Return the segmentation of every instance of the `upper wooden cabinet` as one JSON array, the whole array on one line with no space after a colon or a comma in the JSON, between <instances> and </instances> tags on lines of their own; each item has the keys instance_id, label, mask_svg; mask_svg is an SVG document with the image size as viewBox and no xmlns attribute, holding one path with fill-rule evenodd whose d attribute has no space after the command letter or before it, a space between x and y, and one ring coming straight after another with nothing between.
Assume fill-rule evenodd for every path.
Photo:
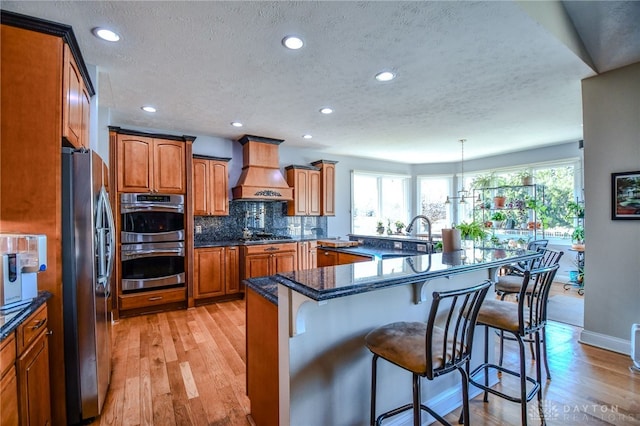
<instances>
[{"instance_id":1,"label":"upper wooden cabinet","mask_svg":"<svg viewBox=\"0 0 640 426\"><path fill-rule=\"evenodd\" d=\"M220 216L229 215L228 178L228 158L207 158L198 156L193 158L192 169L193 179L194 215L209 216Z\"/></svg>"},{"instance_id":2,"label":"upper wooden cabinet","mask_svg":"<svg viewBox=\"0 0 640 426\"><path fill-rule=\"evenodd\" d=\"M68 44L64 44L63 57L63 116L62 135L74 148L89 148L89 129L90 107L90 96L85 84L79 68L73 56L70 48Z\"/></svg>"},{"instance_id":3,"label":"upper wooden cabinet","mask_svg":"<svg viewBox=\"0 0 640 426\"><path fill-rule=\"evenodd\" d=\"M181 141L176 141L136 135L118 134L117 138L118 178L118 192L139 192L172 193L184 194L186 189L185 162L185 143Z\"/></svg>"},{"instance_id":4,"label":"upper wooden cabinet","mask_svg":"<svg viewBox=\"0 0 640 426\"><path fill-rule=\"evenodd\" d=\"M337 161L319 160L310 164L320 169L320 215L325 216L335 216L335 170Z\"/></svg>"},{"instance_id":5,"label":"upper wooden cabinet","mask_svg":"<svg viewBox=\"0 0 640 426\"><path fill-rule=\"evenodd\" d=\"M287 183L293 188L293 196L294 200L287 203L287 214L291 216L316 216L320 215L320 194L321 188L320 177L320 172L317 167L292 165L285 168L286 172Z\"/></svg>"}]
</instances>

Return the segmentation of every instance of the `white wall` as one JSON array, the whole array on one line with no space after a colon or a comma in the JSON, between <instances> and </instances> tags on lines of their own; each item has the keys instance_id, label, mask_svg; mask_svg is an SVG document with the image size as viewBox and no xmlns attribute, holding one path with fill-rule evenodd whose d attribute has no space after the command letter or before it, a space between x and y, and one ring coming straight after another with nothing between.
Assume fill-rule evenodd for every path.
<instances>
[{"instance_id":1,"label":"white wall","mask_svg":"<svg viewBox=\"0 0 640 426\"><path fill-rule=\"evenodd\" d=\"M585 176L585 239L586 243L585 260L585 326L580 338L584 342L629 354L630 326L640 321L640 221L611 221L611 172L640 171L640 62L629 66L587 79L582 81Z\"/></svg>"}]
</instances>

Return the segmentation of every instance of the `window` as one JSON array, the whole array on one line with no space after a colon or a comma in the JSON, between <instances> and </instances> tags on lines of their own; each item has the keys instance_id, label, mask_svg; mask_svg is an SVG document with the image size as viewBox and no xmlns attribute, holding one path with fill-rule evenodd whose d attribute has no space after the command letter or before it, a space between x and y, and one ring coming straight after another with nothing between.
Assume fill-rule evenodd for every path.
<instances>
[{"instance_id":1,"label":"window","mask_svg":"<svg viewBox=\"0 0 640 426\"><path fill-rule=\"evenodd\" d=\"M395 221L402 221L406 226L408 219L408 195L409 177L402 175L388 175L354 171L352 175L353 186L352 201L352 233L366 235L376 234L377 223L381 220L386 230L388 226L395 233Z\"/></svg>"},{"instance_id":2,"label":"window","mask_svg":"<svg viewBox=\"0 0 640 426\"><path fill-rule=\"evenodd\" d=\"M442 229L451 227L452 221L452 204L445 204L446 197L453 192L451 189L451 177L447 176L443 177L418 177L418 215L424 215L430 219L432 227L432 234L440 234ZM422 232L421 228L416 228L417 234ZM421 221L416 223L417 227Z\"/></svg>"}]
</instances>

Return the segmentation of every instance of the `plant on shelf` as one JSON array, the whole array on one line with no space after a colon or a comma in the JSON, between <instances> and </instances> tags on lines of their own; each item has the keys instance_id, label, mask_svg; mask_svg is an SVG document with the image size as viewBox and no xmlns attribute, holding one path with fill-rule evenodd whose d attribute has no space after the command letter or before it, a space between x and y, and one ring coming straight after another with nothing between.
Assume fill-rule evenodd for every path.
<instances>
[{"instance_id":1,"label":"plant on shelf","mask_svg":"<svg viewBox=\"0 0 640 426\"><path fill-rule=\"evenodd\" d=\"M546 214L547 210L547 206L543 204L541 200L538 200L533 198L527 197L525 200L526 207L535 211L537 220L546 228L548 223L549 219ZM537 223L533 226L539 227Z\"/></svg>"},{"instance_id":2,"label":"plant on shelf","mask_svg":"<svg viewBox=\"0 0 640 426\"><path fill-rule=\"evenodd\" d=\"M506 199L505 195L500 191L499 190L493 198L494 206L494 208L499 209L503 209L505 205Z\"/></svg>"},{"instance_id":3,"label":"plant on shelf","mask_svg":"<svg viewBox=\"0 0 640 426\"><path fill-rule=\"evenodd\" d=\"M377 226L376 230L379 235L383 235L385 230L385 228L383 223L384 222L380 220L377 222Z\"/></svg>"},{"instance_id":4,"label":"plant on shelf","mask_svg":"<svg viewBox=\"0 0 640 426\"><path fill-rule=\"evenodd\" d=\"M572 234L572 240L574 243L574 247L575 245L579 246L584 245L584 236L585 238L584 231L584 227L580 226L577 226L574 230Z\"/></svg>"},{"instance_id":5,"label":"plant on shelf","mask_svg":"<svg viewBox=\"0 0 640 426\"><path fill-rule=\"evenodd\" d=\"M395 226L396 228L397 234L402 234L403 229L405 228L405 224L401 221L399 220L395 222Z\"/></svg>"},{"instance_id":6,"label":"plant on shelf","mask_svg":"<svg viewBox=\"0 0 640 426\"><path fill-rule=\"evenodd\" d=\"M483 224L477 221L473 221L469 223L463 222L457 225L456 228L460 230L461 238L464 240L484 240L487 235L483 228Z\"/></svg>"},{"instance_id":7,"label":"plant on shelf","mask_svg":"<svg viewBox=\"0 0 640 426\"><path fill-rule=\"evenodd\" d=\"M569 201L567 204L567 210L570 217L580 218L584 218L584 206L579 202L573 201Z\"/></svg>"},{"instance_id":8,"label":"plant on shelf","mask_svg":"<svg viewBox=\"0 0 640 426\"><path fill-rule=\"evenodd\" d=\"M480 189L491 187L494 185L495 175L494 173L488 173L486 174L479 175L474 178L471 184L471 188Z\"/></svg>"},{"instance_id":9,"label":"plant on shelf","mask_svg":"<svg viewBox=\"0 0 640 426\"><path fill-rule=\"evenodd\" d=\"M496 211L491 215L490 219L495 222L494 223L495 228L500 228L502 227L504 222L507 218L507 214L501 211Z\"/></svg>"},{"instance_id":10,"label":"plant on shelf","mask_svg":"<svg viewBox=\"0 0 640 426\"><path fill-rule=\"evenodd\" d=\"M520 179L522 185L532 185L533 183L533 175L531 171L529 170L524 170L519 172L515 175L517 179Z\"/></svg>"}]
</instances>

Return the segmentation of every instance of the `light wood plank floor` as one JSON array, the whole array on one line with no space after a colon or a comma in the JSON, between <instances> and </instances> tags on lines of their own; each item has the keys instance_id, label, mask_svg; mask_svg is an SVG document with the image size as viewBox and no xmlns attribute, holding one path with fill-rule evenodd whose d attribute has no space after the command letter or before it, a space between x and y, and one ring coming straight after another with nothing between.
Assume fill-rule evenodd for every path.
<instances>
[{"instance_id":1,"label":"light wood plank floor","mask_svg":"<svg viewBox=\"0 0 640 426\"><path fill-rule=\"evenodd\" d=\"M232 301L185 310L121 319L113 328L113 364L112 381L102 416L91 424L100 425L248 425L249 402L245 394L245 332L244 301ZM580 328L551 321L548 326L548 347L552 379L542 386L548 425L640 425L640 374L630 373L628 357L577 343ZM521 423L519 405L490 395L488 404L482 402L481 395L471 402L471 420L474 425L517 425ZM515 365L517 361L514 343L507 343L507 365ZM457 410L445 418L455 424L459 414ZM554 285L557 293L570 294L563 291ZM508 387L512 384L505 382L503 386Z\"/></svg>"}]
</instances>

